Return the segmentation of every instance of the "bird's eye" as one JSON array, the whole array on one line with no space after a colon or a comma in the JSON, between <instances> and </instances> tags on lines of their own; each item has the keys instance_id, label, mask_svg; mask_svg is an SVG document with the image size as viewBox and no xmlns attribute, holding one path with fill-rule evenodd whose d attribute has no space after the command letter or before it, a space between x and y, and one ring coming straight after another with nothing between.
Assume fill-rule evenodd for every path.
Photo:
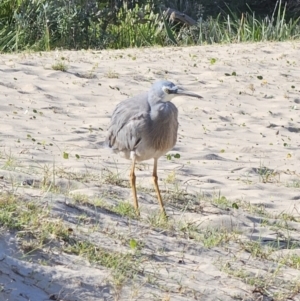
<instances>
[{"instance_id":1,"label":"bird's eye","mask_svg":"<svg viewBox=\"0 0 300 301\"><path fill-rule=\"evenodd\" d=\"M172 92L170 90L166 88L165 91L168 95L169 94Z\"/></svg>"}]
</instances>

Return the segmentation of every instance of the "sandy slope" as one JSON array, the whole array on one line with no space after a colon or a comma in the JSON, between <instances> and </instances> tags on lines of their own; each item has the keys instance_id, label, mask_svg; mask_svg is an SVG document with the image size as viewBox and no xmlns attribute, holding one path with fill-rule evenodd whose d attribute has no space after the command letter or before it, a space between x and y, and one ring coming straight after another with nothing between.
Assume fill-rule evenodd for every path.
<instances>
[{"instance_id":1,"label":"sandy slope","mask_svg":"<svg viewBox=\"0 0 300 301\"><path fill-rule=\"evenodd\" d=\"M198 229L227 228L229 232L238 229L243 240L250 241L276 241L280 231L261 223L262 215L250 208L262 208L270 226L283 213L295 216L295 221L289 221L289 235L295 242L299 241L300 159L300 42L204 46L200 47L135 49L111 51L71 51L44 53L27 53L0 56L1 121L0 132L0 189L51 203L53 214L72 224L77 216L84 212L99 224L97 231L88 236L95 244L128 251L128 246L122 244L113 233L141 239L145 245L143 252L154 258L144 263L144 271L148 276L139 275L137 279L126 284L119 295L110 280L110 270L92 264L77 256L42 248L37 258L43 257L50 263L44 266L34 257L21 257L17 237L2 229L0 244L0 300L48 300L55 295L56 300L114 300L119 296L120 300L271 300L269 295L258 290L238 277L229 276L221 267L229 260L234 269L244 268L257 276L276 268L274 261L254 258L234 245L231 249L219 247L207 248L202 243L175 232L161 231L147 224L147 216L159 209L153 191L138 189L143 220L129 220L118 215L82 205L69 206L72 193L101 198L113 204L131 199L130 188L104 183L107 176L115 173L123 179L128 177L129 162L100 147L115 104L126 98L148 89L155 79L166 78L203 96L204 100L177 98L173 101L179 109L179 140L172 153L180 153L180 159L168 160L161 158L159 165L160 184L164 191L167 212L174 222L196 223ZM64 193L53 193L20 183L42 182L46 170L57 173L57 183ZM278 276L279 282L273 285L274 292L285 292L289 290L282 284L300 280L299 270L284 265ZM151 188L151 161L142 164L136 175L140 187ZM225 208L208 201L223 195L224 202L238 203L239 209ZM51 67L60 62L66 64L67 72L55 71ZM187 192L184 201L176 200L174 191ZM159 275L154 283L147 280L151 274ZM300 245L295 244L294 250L284 250L276 252L296 252ZM292 300L300 300L300 294L295 293ZM81 226L76 236L89 227ZM63 153L68 154L69 159L63 159Z\"/></svg>"}]
</instances>

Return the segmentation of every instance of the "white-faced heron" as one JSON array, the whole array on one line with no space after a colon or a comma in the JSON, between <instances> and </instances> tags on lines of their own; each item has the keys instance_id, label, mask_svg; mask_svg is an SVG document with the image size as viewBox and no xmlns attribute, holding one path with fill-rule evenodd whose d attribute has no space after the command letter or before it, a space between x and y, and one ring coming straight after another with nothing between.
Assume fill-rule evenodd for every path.
<instances>
[{"instance_id":1,"label":"white-faced heron","mask_svg":"<svg viewBox=\"0 0 300 301\"><path fill-rule=\"evenodd\" d=\"M123 101L117 105L112 115L105 144L109 146L114 152L119 153L126 158L132 160L132 166L130 176L130 181L132 189L135 208L139 216L139 212L136 188L135 163L153 158L154 159L153 176L154 185L162 213L166 215L158 184L157 169L157 163L158 159L172 149L176 143L178 127L178 111L176 106L169 101L176 96L187 96L201 98L201 96L191 92L187 92L181 89L171 82L164 80L159 80L154 83L149 91Z\"/></svg>"}]
</instances>

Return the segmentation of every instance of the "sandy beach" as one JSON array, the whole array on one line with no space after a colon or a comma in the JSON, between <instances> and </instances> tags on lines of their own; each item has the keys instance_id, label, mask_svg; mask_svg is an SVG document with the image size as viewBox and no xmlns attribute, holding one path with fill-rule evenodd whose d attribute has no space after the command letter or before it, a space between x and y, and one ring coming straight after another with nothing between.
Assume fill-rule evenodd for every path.
<instances>
[{"instance_id":1,"label":"sandy beach","mask_svg":"<svg viewBox=\"0 0 300 301\"><path fill-rule=\"evenodd\" d=\"M0 55L1 122L0 131L0 205L7 211L7 200L12 194L26 212L32 203L41 211L38 216L40 225L26 223L23 215L22 226L15 228L4 226L0 228L0 301L83 300L160 300L164 301L209 300L300 300L300 53L300 42L217 45L193 47L131 49L124 50L31 52ZM179 127L177 144L169 154L181 156L160 158L158 166L159 183L169 219L164 222L159 219L159 207L152 184L152 159L138 165L136 175L141 218L132 215L129 205L133 204L129 180L130 162L102 147L112 112L120 101L149 89L152 83L159 78L165 78L190 91L200 94L203 99L177 97L173 102L179 109ZM128 264L124 268L126 272L89 256L81 249L75 252L75 244L83 241L108 253L128 255ZM40 231L46 222L63 225L69 231L68 240L56 234L40 240Z\"/></svg>"}]
</instances>

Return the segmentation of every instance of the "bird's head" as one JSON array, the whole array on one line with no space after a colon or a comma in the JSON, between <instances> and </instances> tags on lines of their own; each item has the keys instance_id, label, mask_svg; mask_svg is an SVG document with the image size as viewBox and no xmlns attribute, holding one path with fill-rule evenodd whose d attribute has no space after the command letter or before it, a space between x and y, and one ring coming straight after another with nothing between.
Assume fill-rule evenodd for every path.
<instances>
[{"instance_id":1,"label":"bird's head","mask_svg":"<svg viewBox=\"0 0 300 301\"><path fill-rule=\"evenodd\" d=\"M203 97L199 95L192 92L189 92L182 89L177 86L173 83L169 81L163 80L159 80L154 83L151 88L149 94L150 100L168 102L166 101L171 101L174 97L179 96L187 96L199 98Z\"/></svg>"}]
</instances>

